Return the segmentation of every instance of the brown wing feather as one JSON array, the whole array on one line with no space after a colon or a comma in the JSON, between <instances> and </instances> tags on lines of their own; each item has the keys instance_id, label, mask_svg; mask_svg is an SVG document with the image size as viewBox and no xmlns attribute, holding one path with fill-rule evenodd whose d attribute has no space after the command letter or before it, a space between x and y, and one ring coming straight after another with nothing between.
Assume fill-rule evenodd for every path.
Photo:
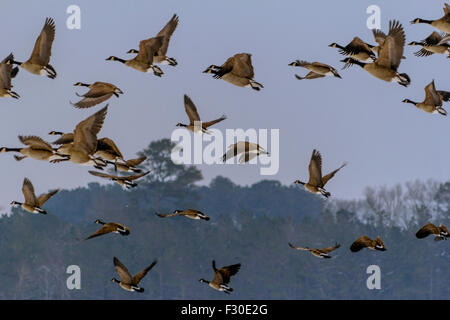
<instances>
[{"instance_id":1,"label":"brown wing feather","mask_svg":"<svg viewBox=\"0 0 450 320\"><path fill-rule=\"evenodd\" d=\"M438 230L438 229L435 225L431 223L428 223L425 225L417 231L416 236L418 239L424 238L434 233L439 233Z\"/></svg>"},{"instance_id":2,"label":"brown wing feather","mask_svg":"<svg viewBox=\"0 0 450 320\"><path fill-rule=\"evenodd\" d=\"M76 127L74 133L74 145L85 150L88 154L92 154L95 152L97 145L97 135L101 129L105 119L107 112L108 104L106 106L91 116L79 123Z\"/></svg>"},{"instance_id":3,"label":"brown wing feather","mask_svg":"<svg viewBox=\"0 0 450 320\"><path fill-rule=\"evenodd\" d=\"M309 179L308 184L321 187L323 186L322 179L321 166L322 168L322 158L320 152L315 149L314 148L311 158L309 166Z\"/></svg>"},{"instance_id":4,"label":"brown wing feather","mask_svg":"<svg viewBox=\"0 0 450 320\"><path fill-rule=\"evenodd\" d=\"M53 18L47 18L43 28L35 43L35 44L30 60L33 60L34 62L38 62L42 65L47 66L50 60L52 44L55 36L55 26Z\"/></svg>"},{"instance_id":5,"label":"brown wing feather","mask_svg":"<svg viewBox=\"0 0 450 320\"><path fill-rule=\"evenodd\" d=\"M133 159L130 159L125 162L127 166L132 167L134 167L140 164L148 158L145 156L137 158Z\"/></svg>"},{"instance_id":6,"label":"brown wing feather","mask_svg":"<svg viewBox=\"0 0 450 320\"><path fill-rule=\"evenodd\" d=\"M154 260L151 265L142 270L133 277L133 283L136 285L140 282L151 269L157 264L157 260Z\"/></svg>"},{"instance_id":7,"label":"brown wing feather","mask_svg":"<svg viewBox=\"0 0 450 320\"><path fill-rule=\"evenodd\" d=\"M42 139L42 138L35 136L18 136L19 140L24 144L30 147L38 149L42 149L47 150L52 152L54 151L50 144Z\"/></svg>"},{"instance_id":8,"label":"brown wing feather","mask_svg":"<svg viewBox=\"0 0 450 320\"><path fill-rule=\"evenodd\" d=\"M88 171L90 174L98 177L109 179L113 178L117 178L116 176L110 175L102 172L94 171Z\"/></svg>"},{"instance_id":9,"label":"brown wing feather","mask_svg":"<svg viewBox=\"0 0 450 320\"><path fill-rule=\"evenodd\" d=\"M223 267L217 270L217 271L222 277L223 283L226 284L230 281L230 277L236 274L239 270L241 266L240 262L239 264L236 264Z\"/></svg>"},{"instance_id":10,"label":"brown wing feather","mask_svg":"<svg viewBox=\"0 0 450 320\"><path fill-rule=\"evenodd\" d=\"M116 271L120 277L122 281L123 282L129 284L133 283L132 282L132 277L126 266L121 263L118 258L114 257L113 261L115 266Z\"/></svg>"},{"instance_id":11,"label":"brown wing feather","mask_svg":"<svg viewBox=\"0 0 450 320\"><path fill-rule=\"evenodd\" d=\"M328 181L332 178L333 178L336 173L341 169L347 165L347 163L345 163L340 166L340 167L333 171L323 177L322 176L322 181L324 187Z\"/></svg>"},{"instance_id":12,"label":"brown wing feather","mask_svg":"<svg viewBox=\"0 0 450 320\"><path fill-rule=\"evenodd\" d=\"M126 178L126 180L130 180L131 181L136 180L150 173L150 171L148 171L143 173L142 173L129 176L125 177L121 177L124 178Z\"/></svg>"},{"instance_id":13,"label":"brown wing feather","mask_svg":"<svg viewBox=\"0 0 450 320\"><path fill-rule=\"evenodd\" d=\"M24 178L22 189L22 193L23 193L25 199L25 203L35 206L37 205L37 201L35 193L34 188L31 182L28 178Z\"/></svg>"},{"instance_id":14,"label":"brown wing feather","mask_svg":"<svg viewBox=\"0 0 450 320\"><path fill-rule=\"evenodd\" d=\"M333 251L340 247L340 244L336 243L335 245L327 248L317 249L320 251L326 253L332 252Z\"/></svg>"},{"instance_id":15,"label":"brown wing feather","mask_svg":"<svg viewBox=\"0 0 450 320\"><path fill-rule=\"evenodd\" d=\"M103 235L110 233L115 229L112 225L108 224L106 224L103 226L95 232L85 239L86 240Z\"/></svg>"},{"instance_id":16,"label":"brown wing feather","mask_svg":"<svg viewBox=\"0 0 450 320\"><path fill-rule=\"evenodd\" d=\"M54 195L60 190L58 189L54 190L53 190L48 193L43 194L38 197L37 201L37 205L40 207Z\"/></svg>"},{"instance_id":17,"label":"brown wing feather","mask_svg":"<svg viewBox=\"0 0 450 320\"><path fill-rule=\"evenodd\" d=\"M366 236L361 236L361 237L354 241L351 246L350 249L352 252L356 252L368 246L368 245L372 240Z\"/></svg>"},{"instance_id":18,"label":"brown wing feather","mask_svg":"<svg viewBox=\"0 0 450 320\"><path fill-rule=\"evenodd\" d=\"M377 64L391 69L396 71L397 70L402 58L405 41L405 36L402 25L398 21L394 20L389 22L389 32L384 42L381 46L379 50L379 57L377 60Z\"/></svg>"},{"instance_id":19,"label":"brown wing feather","mask_svg":"<svg viewBox=\"0 0 450 320\"><path fill-rule=\"evenodd\" d=\"M200 121L200 117L199 115L196 107L192 100L191 100L189 96L185 95L184 96L184 101L186 114L188 115L190 121L190 125L194 125L195 120L196 121Z\"/></svg>"},{"instance_id":20,"label":"brown wing feather","mask_svg":"<svg viewBox=\"0 0 450 320\"><path fill-rule=\"evenodd\" d=\"M177 26L179 21L179 18L175 13L170 20L157 35L158 36L163 36L163 42L161 47L158 52L158 55L164 56L166 55L170 39Z\"/></svg>"},{"instance_id":21,"label":"brown wing feather","mask_svg":"<svg viewBox=\"0 0 450 320\"><path fill-rule=\"evenodd\" d=\"M202 125L203 128L207 128L213 125L226 119L228 118L224 115L223 116L215 120L210 121L206 122L203 122Z\"/></svg>"}]
</instances>

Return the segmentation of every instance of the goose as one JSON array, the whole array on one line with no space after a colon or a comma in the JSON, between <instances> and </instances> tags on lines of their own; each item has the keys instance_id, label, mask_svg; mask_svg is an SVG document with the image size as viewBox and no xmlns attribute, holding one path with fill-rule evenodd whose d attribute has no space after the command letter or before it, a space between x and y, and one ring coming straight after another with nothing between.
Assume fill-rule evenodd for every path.
<instances>
[{"instance_id":1,"label":"goose","mask_svg":"<svg viewBox=\"0 0 450 320\"><path fill-rule=\"evenodd\" d=\"M132 291L141 293L144 292L144 288L139 287L139 283L154 266L156 265L157 261L156 259L152 262L153 263L138 273L136 275L132 276L126 267L126 266L121 263L117 257L113 257L113 262L116 270L121 280L114 278L112 278L111 282L118 283L121 288L127 291Z\"/></svg>"},{"instance_id":2,"label":"goose","mask_svg":"<svg viewBox=\"0 0 450 320\"><path fill-rule=\"evenodd\" d=\"M202 219L207 221L211 219L209 217L200 211L198 210L192 209L188 209L186 210L174 210L173 213L165 214L155 213L157 216L163 218L175 216L184 216L191 219L197 220Z\"/></svg>"},{"instance_id":3,"label":"goose","mask_svg":"<svg viewBox=\"0 0 450 320\"><path fill-rule=\"evenodd\" d=\"M55 26L53 18L46 18L45 23L41 32L35 43L34 49L30 57L27 61L23 62L13 61L13 63L18 65L29 72L33 74L47 76L48 78L55 79L57 74L55 70L49 63L51 55L52 44L55 36Z\"/></svg>"},{"instance_id":4,"label":"goose","mask_svg":"<svg viewBox=\"0 0 450 320\"><path fill-rule=\"evenodd\" d=\"M447 228L442 224L438 227L432 223L428 223L425 225L417 231L416 236L416 237L420 239L430 236L428 235L433 235L436 237L433 239L437 241L442 240L447 240L448 237L450 237L450 234Z\"/></svg>"},{"instance_id":5,"label":"goose","mask_svg":"<svg viewBox=\"0 0 450 320\"><path fill-rule=\"evenodd\" d=\"M10 55L0 62L0 97L11 97L17 99L21 98L19 94L11 90L12 87L11 80L13 78L17 75L19 68L13 66L14 57L12 53Z\"/></svg>"},{"instance_id":6,"label":"goose","mask_svg":"<svg viewBox=\"0 0 450 320\"><path fill-rule=\"evenodd\" d=\"M329 47L338 48L340 54L348 56L363 62L368 61L376 61L376 55L371 49L372 46L368 44L363 41L358 37L354 37L353 40L344 47L336 43L329 44Z\"/></svg>"},{"instance_id":7,"label":"goose","mask_svg":"<svg viewBox=\"0 0 450 320\"><path fill-rule=\"evenodd\" d=\"M140 169L136 167L148 158L146 156L142 156L142 157L127 160L123 162L112 162L106 161L109 163L114 165L116 170L118 170L124 172L131 172L140 173L143 171Z\"/></svg>"},{"instance_id":8,"label":"goose","mask_svg":"<svg viewBox=\"0 0 450 320\"><path fill-rule=\"evenodd\" d=\"M302 184L306 190L315 194L320 194L327 198L331 196L331 193L325 190L324 187L329 180L333 178L336 173L348 164L345 162L338 168L324 176L322 176L322 157L319 151L318 152L315 148L312 153L311 159L309 165L309 181L306 183L299 180L294 181L295 184Z\"/></svg>"},{"instance_id":9,"label":"goose","mask_svg":"<svg viewBox=\"0 0 450 320\"><path fill-rule=\"evenodd\" d=\"M312 62L312 63L305 61L301 60L297 60L289 64L289 66L299 67L303 67L311 71L305 77L301 77L295 73L295 77L299 80L308 79L314 79L323 77L328 76L334 76L338 78L342 78L338 73L335 68L323 63L317 62Z\"/></svg>"},{"instance_id":10,"label":"goose","mask_svg":"<svg viewBox=\"0 0 450 320\"><path fill-rule=\"evenodd\" d=\"M419 42L413 41L407 45L414 46L421 46L422 48L418 51L414 53L415 56L420 57L424 57L432 55L435 53L438 54L448 54L448 57L450 57L450 46L447 42L441 43L445 35L441 35L436 32L432 32L427 38Z\"/></svg>"},{"instance_id":11,"label":"goose","mask_svg":"<svg viewBox=\"0 0 450 320\"><path fill-rule=\"evenodd\" d=\"M18 136L19 140L28 147L22 148L12 148L4 147L0 148L0 153L11 152L15 152L20 153L24 156L15 156L16 161L20 161L28 157L35 159L35 160L50 161L67 159L67 157L62 154L58 153L49 143L45 141L41 138L37 136Z\"/></svg>"},{"instance_id":12,"label":"goose","mask_svg":"<svg viewBox=\"0 0 450 320\"><path fill-rule=\"evenodd\" d=\"M166 56L167 51L169 44L170 39L178 24L179 18L175 13L164 27L156 36L163 36L163 42L161 47L154 54L153 60L155 63L168 64L171 66L176 66L177 62L175 58L170 58ZM126 53L133 54L138 54L140 50L132 49Z\"/></svg>"},{"instance_id":13,"label":"goose","mask_svg":"<svg viewBox=\"0 0 450 320\"><path fill-rule=\"evenodd\" d=\"M121 176L123 177L112 175L106 174L101 172L93 171L88 171L90 174L101 178L108 179L112 181L116 182L120 185L128 189L133 188L137 186L137 183L133 182L133 181L138 179L148 174L151 171L148 171L143 173L127 176Z\"/></svg>"},{"instance_id":14,"label":"goose","mask_svg":"<svg viewBox=\"0 0 450 320\"><path fill-rule=\"evenodd\" d=\"M416 24L423 23L428 24L441 31L446 33L450 33L450 7L446 2L443 9L444 13L444 16L438 19L434 20L427 20L419 18L417 18L411 21L411 24Z\"/></svg>"},{"instance_id":15,"label":"goose","mask_svg":"<svg viewBox=\"0 0 450 320\"><path fill-rule=\"evenodd\" d=\"M62 136L61 137L51 143L52 144L61 145L73 142L73 138L74 136L73 132L69 133L65 133L58 131L53 130L48 133L48 135L58 136Z\"/></svg>"},{"instance_id":16,"label":"goose","mask_svg":"<svg viewBox=\"0 0 450 320\"><path fill-rule=\"evenodd\" d=\"M425 87L425 100L419 103L408 99L405 99L401 102L406 103L414 104L417 108L429 113L436 114L440 114L446 117L447 113L446 110L442 107L442 103L443 99L447 98L446 102L450 99L450 94L444 91L436 91L434 80Z\"/></svg>"},{"instance_id":17,"label":"goose","mask_svg":"<svg viewBox=\"0 0 450 320\"><path fill-rule=\"evenodd\" d=\"M59 189L53 190L48 193L41 194L37 199L36 197L34 188L31 182L28 178L24 178L22 190L25 200L26 201L22 203L17 201L12 201L11 204L13 206L21 206L25 210L31 213L39 214L48 214L45 210L41 208L47 200L48 200L59 191Z\"/></svg>"},{"instance_id":18,"label":"goose","mask_svg":"<svg viewBox=\"0 0 450 320\"><path fill-rule=\"evenodd\" d=\"M288 243L291 248L298 250L308 251L312 253L311 254L319 258L333 258L328 254L341 246L337 242L334 246L326 248L318 249L313 249L306 247L304 247L296 246L290 243Z\"/></svg>"},{"instance_id":19,"label":"goose","mask_svg":"<svg viewBox=\"0 0 450 320\"><path fill-rule=\"evenodd\" d=\"M80 97L83 97L83 99L75 104L70 103L77 108L89 108L99 104L107 100L114 95L114 96L119 97L119 94L123 94L123 91L114 85L109 83L97 81L92 84L88 84L80 82L75 83L74 86L81 86L88 87L90 90L83 95L76 94Z\"/></svg>"},{"instance_id":20,"label":"goose","mask_svg":"<svg viewBox=\"0 0 450 320\"><path fill-rule=\"evenodd\" d=\"M246 141L240 141L236 143L229 146L227 151L222 157L222 161L225 162L230 159L242 153L239 159L239 163L243 163L252 159L260 154L264 154L269 155L269 153L262 147L258 144ZM255 154L250 156L250 152L251 153Z\"/></svg>"},{"instance_id":21,"label":"goose","mask_svg":"<svg viewBox=\"0 0 450 320\"><path fill-rule=\"evenodd\" d=\"M206 283L212 288L219 291L223 291L225 293L229 294L234 290L228 284L232 275L233 277L239 270L241 266L240 263L223 267L219 269L216 268L216 264L214 260L212 262L212 266L214 273L214 277L212 281L205 280L203 278L199 280L202 283Z\"/></svg>"},{"instance_id":22,"label":"goose","mask_svg":"<svg viewBox=\"0 0 450 320\"><path fill-rule=\"evenodd\" d=\"M58 160L54 160L51 162L71 161L72 163L84 165L92 165L98 169L106 166L106 162L100 158L96 158L93 156L97 149L97 135L101 129L107 113L108 104L106 106L89 117L77 124L73 134L73 143L68 143L63 145L64 148L59 148L58 151L69 156L69 158Z\"/></svg>"},{"instance_id":23,"label":"goose","mask_svg":"<svg viewBox=\"0 0 450 320\"><path fill-rule=\"evenodd\" d=\"M239 53L227 59L225 63L221 66L211 65L205 70L204 69L203 73L210 73L214 74L214 79L222 79L228 82L237 86L244 87L250 87L258 92L262 88L264 88L263 85L253 80L254 76L254 72L251 60L251 54L247 53Z\"/></svg>"},{"instance_id":24,"label":"goose","mask_svg":"<svg viewBox=\"0 0 450 320\"><path fill-rule=\"evenodd\" d=\"M409 77L406 73L399 73L397 70L400 64L403 52L405 41L405 36L402 25L397 21L394 20L389 22L389 32L379 50L379 55L375 62L369 63L364 63L352 58L347 58L340 61L346 63L344 69L354 64L356 64L375 77L388 82L397 82L401 85L407 87L411 81Z\"/></svg>"},{"instance_id":25,"label":"goose","mask_svg":"<svg viewBox=\"0 0 450 320\"><path fill-rule=\"evenodd\" d=\"M119 223L112 222L106 223L98 219L94 223L103 225L102 227L85 239L86 240L103 235L110 233L117 233L123 236L129 235L131 230L127 227Z\"/></svg>"},{"instance_id":26,"label":"goose","mask_svg":"<svg viewBox=\"0 0 450 320\"><path fill-rule=\"evenodd\" d=\"M445 34L438 44L439 45L444 44L450 41L450 34Z\"/></svg>"},{"instance_id":27,"label":"goose","mask_svg":"<svg viewBox=\"0 0 450 320\"><path fill-rule=\"evenodd\" d=\"M190 98L185 93L184 98L185 111L188 116L190 123L188 124L179 123L175 126L180 127L184 127L189 130L195 133L199 133L200 132L210 134L207 128L228 118L224 115L219 118L218 119L206 122L202 122L198 113L197 109L195 105Z\"/></svg>"},{"instance_id":28,"label":"goose","mask_svg":"<svg viewBox=\"0 0 450 320\"><path fill-rule=\"evenodd\" d=\"M127 60L122 59L115 56L111 56L106 59L108 61L117 61L122 63L129 67L142 72L153 72L154 75L160 77L164 74L161 69L157 65L153 65L154 57L155 53L160 49L163 44L164 37L160 36L152 38L140 41L139 46L139 52L133 59Z\"/></svg>"},{"instance_id":29,"label":"goose","mask_svg":"<svg viewBox=\"0 0 450 320\"><path fill-rule=\"evenodd\" d=\"M357 252L366 247L371 250L387 251L385 250L387 250L385 246L380 237L379 235L376 240L373 240L368 237L364 235L363 235L352 243L351 247L350 245L350 250L353 252Z\"/></svg>"}]
</instances>

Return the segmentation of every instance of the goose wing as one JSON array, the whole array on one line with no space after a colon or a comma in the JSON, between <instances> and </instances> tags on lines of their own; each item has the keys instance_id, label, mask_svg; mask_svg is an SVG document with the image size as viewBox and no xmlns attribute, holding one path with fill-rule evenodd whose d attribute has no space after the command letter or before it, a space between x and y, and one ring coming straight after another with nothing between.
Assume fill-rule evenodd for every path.
<instances>
[{"instance_id":1,"label":"goose wing","mask_svg":"<svg viewBox=\"0 0 450 320\"><path fill-rule=\"evenodd\" d=\"M52 44L55 36L55 26L53 18L47 18L43 28L35 43L35 45L30 59L40 63L45 66L50 62Z\"/></svg>"},{"instance_id":2,"label":"goose wing","mask_svg":"<svg viewBox=\"0 0 450 320\"><path fill-rule=\"evenodd\" d=\"M170 39L178 24L179 18L176 14L174 14L167 24L161 30L157 35L158 36L163 36L163 40L162 45L158 51L158 55L164 56L166 55Z\"/></svg>"},{"instance_id":3,"label":"goose wing","mask_svg":"<svg viewBox=\"0 0 450 320\"><path fill-rule=\"evenodd\" d=\"M435 88L434 79L432 82L425 87L425 98L424 102L426 105L441 106L442 106L442 100L440 96L437 92Z\"/></svg>"},{"instance_id":4,"label":"goose wing","mask_svg":"<svg viewBox=\"0 0 450 320\"><path fill-rule=\"evenodd\" d=\"M319 74L312 71L310 71L305 77L301 77L296 74L295 77L300 80L305 79L313 79L318 78L325 77L325 75Z\"/></svg>"},{"instance_id":5,"label":"goose wing","mask_svg":"<svg viewBox=\"0 0 450 320\"><path fill-rule=\"evenodd\" d=\"M123 156L121 152L113 140L109 138L105 137L97 140L97 151L107 151L111 153L112 153L121 158L123 158Z\"/></svg>"},{"instance_id":6,"label":"goose wing","mask_svg":"<svg viewBox=\"0 0 450 320\"><path fill-rule=\"evenodd\" d=\"M115 178L115 179L119 178L119 177L107 174L102 172L94 171L88 171L90 174L98 177L107 179L111 179Z\"/></svg>"},{"instance_id":7,"label":"goose wing","mask_svg":"<svg viewBox=\"0 0 450 320\"><path fill-rule=\"evenodd\" d=\"M95 232L85 239L86 240L103 235L113 232L115 230L114 226L108 223L107 223Z\"/></svg>"},{"instance_id":8,"label":"goose wing","mask_svg":"<svg viewBox=\"0 0 450 320\"><path fill-rule=\"evenodd\" d=\"M434 31L425 39L422 41L424 42L428 45L437 45L442 39L443 38L438 32Z\"/></svg>"},{"instance_id":9,"label":"goose wing","mask_svg":"<svg viewBox=\"0 0 450 320\"><path fill-rule=\"evenodd\" d=\"M116 271L123 282L127 284L131 284L132 282L132 277L126 266L121 263L118 258L114 257L113 260Z\"/></svg>"},{"instance_id":10,"label":"goose wing","mask_svg":"<svg viewBox=\"0 0 450 320\"><path fill-rule=\"evenodd\" d=\"M372 31L375 41L381 46L383 45L386 39L386 34L380 30L378 29L372 29Z\"/></svg>"},{"instance_id":11,"label":"goose wing","mask_svg":"<svg viewBox=\"0 0 450 320\"><path fill-rule=\"evenodd\" d=\"M53 190L48 193L43 194L38 197L37 200L37 205L40 207L54 195L60 190L58 189L54 190Z\"/></svg>"},{"instance_id":12,"label":"goose wing","mask_svg":"<svg viewBox=\"0 0 450 320\"><path fill-rule=\"evenodd\" d=\"M154 260L149 266L142 270L133 277L133 279L132 279L134 284L137 285L153 267L157 264L157 260Z\"/></svg>"},{"instance_id":13,"label":"goose wing","mask_svg":"<svg viewBox=\"0 0 450 320\"><path fill-rule=\"evenodd\" d=\"M344 52L346 52L350 54L356 54L362 52L367 52L369 55L374 53L372 51L367 44L358 37L354 37L352 41L346 46Z\"/></svg>"},{"instance_id":14,"label":"goose wing","mask_svg":"<svg viewBox=\"0 0 450 320\"><path fill-rule=\"evenodd\" d=\"M0 64L0 88L8 90L11 89L11 75L13 68L12 62L8 63L6 62L10 61L14 60L14 58L12 52L10 55L3 60Z\"/></svg>"},{"instance_id":15,"label":"goose wing","mask_svg":"<svg viewBox=\"0 0 450 320\"><path fill-rule=\"evenodd\" d=\"M185 111L188 116L190 121L190 125L194 125L194 122L197 121L201 121L196 107L192 100L191 101L190 97L185 94L184 97Z\"/></svg>"},{"instance_id":16,"label":"goose wing","mask_svg":"<svg viewBox=\"0 0 450 320\"><path fill-rule=\"evenodd\" d=\"M428 223L425 225L417 231L416 236L418 239L424 238L430 235L430 234L439 233L438 230L438 229L435 225L431 223Z\"/></svg>"},{"instance_id":17,"label":"goose wing","mask_svg":"<svg viewBox=\"0 0 450 320\"><path fill-rule=\"evenodd\" d=\"M350 248L351 251L353 252L357 252L364 248L368 246L372 241L370 238L364 235L362 236L353 242Z\"/></svg>"},{"instance_id":18,"label":"goose wing","mask_svg":"<svg viewBox=\"0 0 450 320\"><path fill-rule=\"evenodd\" d=\"M450 92L446 91L438 90L437 92L440 96L442 100L446 102L450 101Z\"/></svg>"},{"instance_id":19,"label":"goose wing","mask_svg":"<svg viewBox=\"0 0 450 320\"><path fill-rule=\"evenodd\" d=\"M236 264L223 267L217 270L216 275L218 272L221 276L223 285L224 284L227 284L230 280L231 276L235 275L239 270L241 266L240 262L239 264Z\"/></svg>"},{"instance_id":20,"label":"goose wing","mask_svg":"<svg viewBox=\"0 0 450 320\"><path fill-rule=\"evenodd\" d=\"M398 21L394 20L389 22L389 32L384 42L381 46L379 50L379 56L377 60L377 64L396 71L397 70L402 58L405 41L405 36L403 28L401 24Z\"/></svg>"},{"instance_id":21,"label":"goose wing","mask_svg":"<svg viewBox=\"0 0 450 320\"><path fill-rule=\"evenodd\" d=\"M130 167L134 167L140 164L148 158L145 156L143 156L138 158L132 159L130 159L125 162L126 165Z\"/></svg>"},{"instance_id":22,"label":"goose wing","mask_svg":"<svg viewBox=\"0 0 450 320\"><path fill-rule=\"evenodd\" d=\"M211 121L205 122L202 123L203 128L207 128L213 125L226 119L228 118L224 115L219 118Z\"/></svg>"},{"instance_id":23,"label":"goose wing","mask_svg":"<svg viewBox=\"0 0 450 320\"><path fill-rule=\"evenodd\" d=\"M52 143L52 144L61 145L69 143L72 143L74 140L74 134L72 133L64 133L61 137L53 142Z\"/></svg>"},{"instance_id":24,"label":"goose wing","mask_svg":"<svg viewBox=\"0 0 450 320\"><path fill-rule=\"evenodd\" d=\"M52 152L54 151L50 144L42 139L42 138L35 136L18 136L19 140L24 144L32 148L39 149L47 150Z\"/></svg>"},{"instance_id":25,"label":"goose wing","mask_svg":"<svg viewBox=\"0 0 450 320\"><path fill-rule=\"evenodd\" d=\"M313 250L307 247L296 246L289 242L288 245L292 248L298 250L306 251L310 251Z\"/></svg>"},{"instance_id":26,"label":"goose wing","mask_svg":"<svg viewBox=\"0 0 450 320\"><path fill-rule=\"evenodd\" d=\"M79 123L76 127L74 133L74 146L85 150L88 154L92 154L96 151L97 145L97 135L101 129L105 119L107 111L108 105L106 106L91 116Z\"/></svg>"},{"instance_id":27,"label":"goose wing","mask_svg":"<svg viewBox=\"0 0 450 320\"><path fill-rule=\"evenodd\" d=\"M325 248L320 249L318 250L324 253L328 253L331 252L335 250L341 246L340 244L336 243L335 245L327 248Z\"/></svg>"},{"instance_id":28,"label":"goose wing","mask_svg":"<svg viewBox=\"0 0 450 320\"><path fill-rule=\"evenodd\" d=\"M250 161L256 157L260 154L258 151L247 151L243 153L242 153L238 161L240 162L238 163L245 163Z\"/></svg>"},{"instance_id":29,"label":"goose wing","mask_svg":"<svg viewBox=\"0 0 450 320\"><path fill-rule=\"evenodd\" d=\"M22 193L23 193L25 199L25 203L30 205L35 206L37 205L37 201L35 193L34 188L31 182L28 178L24 178L22 189Z\"/></svg>"},{"instance_id":30,"label":"goose wing","mask_svg":"<svg viewBox=\"0 0 450 320\"><path fill-rule=\"evenodd\" d=\"M322 168L322 158L320 152L315 149L314 149L312 153L312 154L309 166L309 179L308 184L315 186L319 186L321 187L323 186L322 177L321 166Z\"/></svg>"},{"instance_id":31,"label":"goose wing","mask_svg":"<svg viewBox=\"0 0 450 320\"><path fill-rule=\"evenodd\" d=\"M148 172L145 172L137 174L124 177L120 177L123 178L126 180L127 180L131 181L136 180L150 173L150 171L146 171Z\"/></svg>"},{"instance_id":32,"label":"goose wing","mask_svg":"<svg viewBox=\"0 0 450 320\"><path fill-rule=\"evenodd\" d=\"M162 46L164 37L162 36L158 36L156 37L155 37L144 40L141 41L139 47L139 52L136 58L141 59L146 63L147 63L152 66L153 62L153 58L161 47Z\"/></svg>"},{"instance_id":33,"label":"goose wing","mask_svg":"<svg viewBox=\"0 0 450 320\"><path fill-rule=\"evenodd\" d=\"M324 187L328 181L332 178L333 178L336 173L341 169L347 165L347 163L345 163L340 166L340 167L333 171L323 177L322 176L322 181Z\"/></svg>"},{"instance_id":34,"label":"goose wing","mask_svg":"<svg viewBox=\"0 0 450 320\"><path fill-rule=\"evenodd\" d=\"M233 61L232 73L238 76L246 78L253 79L254 75L254 72L251 60L251 54L245 53L235 54Z\"/></svg>"}]
</instances>

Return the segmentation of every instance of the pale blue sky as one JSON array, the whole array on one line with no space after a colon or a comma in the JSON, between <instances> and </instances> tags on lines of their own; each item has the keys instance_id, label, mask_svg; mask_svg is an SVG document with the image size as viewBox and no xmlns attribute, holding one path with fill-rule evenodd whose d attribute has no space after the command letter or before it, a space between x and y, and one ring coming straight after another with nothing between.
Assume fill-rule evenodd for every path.
<instances>
[{"instance_id":1,"label":"pale blue sky","mask_svg":"<svg viewBox=\"0 0 450 320\"><path fill-rule=\"evenodd\" d=\"M371 31L366 26L366 8L373 3L381 7L382 30L387 31L389 19L399 19L405 29L407 41L425 39L434 29L427 25L410 25L409 21L417 17L434 19L442 16L443 1L284 1L25 1L17 0L3 3L0 14L3 42L0 55L3 59L12 51L19 62L28 58L46 17L53 17L57 25L51 63L59 73L56 80L36 76L22 70L13 81L14 88L22 97L18 100L1 98L0 103L0 145L12 147L21 146L16 135L38 135L49 140L54 139L46 134L52 130L71 131L78 122L97 111L99 107L81 110L71 107L68 100L77 101L76 93L85 90L71 86L78 81L86 82L103 81L114 83L126 93L118 99L113 97L100 137L107 136L115 140L126 158L131 158L151 141L170 136L177 123L186 121L182 94L188 94L196 104L203 119L212 119L224 113L229 117L216 128L280 128L280 170L276 176L261 177L257 166L200 166L207 183L216 175L227 176L235 182L244 185L255 183L263 178L276 179L288 185L297 179L307 180L307 168L313 147L323 154L323 171L328 172L336 168L344 161L350 162L327 186L334 197L347 198L360 197L365 186L391 185L409 180L433 178L442 181L448 180L450 119L421 112L411 105L400 103L405 97L421 102L424 97L424 87L434 78L438 89L450 90L448 67L449 61L443 54L420 59L411 54L419 48L407 46L399 71L408 73L413 81L408 88L376 79L358 67L339 71L343 79L331 78L302 81L294 79L294 73L306 74L306 70L287 66L295 59L324 62L340 69L342 56L328 44L335 42L346 45L355 35L370 43L374 43ZM20 189L24 176L31 178L37 193L56 187L73 188L98 180L87 173L88 168L69 163L53 164L27 159L19 163L9 154L2 154L0 207L8 207L11 200L23 198ZM138 72L117 63L104 61L110 54L125 58L128 49L137 47L140 40L153 36L167 23L173 13L178 13L180 21L171 41L168 56L177 58L177 67L162 66L165 73L162 78ZM234 86L201 73L210 64L220 64L239 51L251 53L257 81L265 86L260 92ZM66 9L71 3L81 7L81 30L66 29Z\"/></svg>"}]
</instances>

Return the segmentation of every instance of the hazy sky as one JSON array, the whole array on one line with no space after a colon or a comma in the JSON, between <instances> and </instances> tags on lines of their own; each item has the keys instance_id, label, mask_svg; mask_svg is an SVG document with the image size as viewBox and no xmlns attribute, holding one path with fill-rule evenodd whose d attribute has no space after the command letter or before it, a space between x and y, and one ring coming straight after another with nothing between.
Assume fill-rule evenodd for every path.
<instances>
[{"instance_id":1,"label":"hazy sky","mask_svg":"<svg viewBox=\"0 0 450 320\"><path fill-rule=\"evenodd\" d=\"M170 136L176 124L187 120L183 104L183 94L188 94L197 105L201 117L207 120L226 114L229 119L217 125L217 129L236 128L280 128L280 170L276 176L260 176L258 165L200 165L207 184L216 175L227 176L240 185L248 185L267 178L290 184L297 179L308 180L307 168L313 147L322 152L324 174L335 169L345 161L350 163L327 186L334 197L347 198L360 197L365 186L391 185L415 179L448 180L450 119L437 115L430 115L400 101L406 98L421 102L424 98L424 87L434 78L438 90L450 90L449 61L443 54L419 59L411 54L420 48L406 46L399 72L407 72L413 81L408 88L376 79L357 66L341 71L343 56L327 45L335 41L345 46L355 35L370 43L375 43L371 32L366 26L366 8L373 3L381 7L382 30L387 32L389 19L398 19L403 24L408 42L426 38L433 30L432 26L408 24L414 18L436 19L442 16L443 1L271 1L40 1L16 1L3 2L0 15L3 43L0 53L2 59L12 51L19 62L28 59L46 17L53 17L57 25L51 61L58 74L55 80L33 75L22 69L13 81L14 88L21 96L20 100L0 98L0 146L21 147L17 135L37 135L49 140L54 138L46 135L50 130L72 131L77 123L98 110L101 106L83 110L73 108L68 101L78 101L75 92L84 93L85 89L71 86L76 82L104 81L114 83L126 93L119 98L112 97L104 126L99 136L113 138L126 158L131 158L151 141ZM1 180L0 207L8 207L11 200L22 200L21 185L25 175L33 181L37 194L52 188L72 188L100 180L88 174L88 168L70 163L54 164L28 159L16 163L11 154L1 154ZM111 54L129 59L128 49L137 48L139 41L156 35L175 12L179 15L180 22L171 40L168 56L177 58L178 67L162 66L165 73L162 78L136 71L116 62L105 61ZM251 52L256 80L265 86L260 92L235 86L201 73L210 64L221 65L228 57L240 52ZM307 69L288 67L296 59L325 62L337 68L343 79L329 78L299 81L294 78L295 73L306 75ZM81 7L81 30L69 30L66 26L66 9L71 3Z\"/></svg>"}]
</instances>

